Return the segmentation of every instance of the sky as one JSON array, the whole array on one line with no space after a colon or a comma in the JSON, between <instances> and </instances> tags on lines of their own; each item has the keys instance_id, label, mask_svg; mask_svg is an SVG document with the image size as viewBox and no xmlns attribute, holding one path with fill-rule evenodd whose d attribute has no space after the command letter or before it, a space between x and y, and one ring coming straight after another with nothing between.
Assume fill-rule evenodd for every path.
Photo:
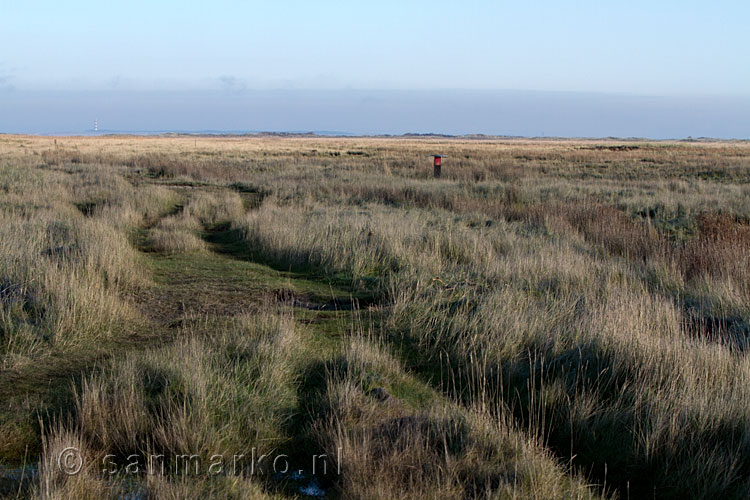
<instances>
[{"instance_id":1,"label":"sky","mask_svg":"<svg viewBox=\"0 0 750 500\"><path fill-rule=\"evenodd\" d=\"M750 138L750 2L742 1L504 1L284 1L266 2L215 0L211 2L134 0L127 2L0 0L0 132L47 133L78 133L92 128L95 117L108 130L153 131L179 130L286 131L325 130L364 134L418 132L520 135L677 137L698 136Z\"/></svg>"}]
</instances>

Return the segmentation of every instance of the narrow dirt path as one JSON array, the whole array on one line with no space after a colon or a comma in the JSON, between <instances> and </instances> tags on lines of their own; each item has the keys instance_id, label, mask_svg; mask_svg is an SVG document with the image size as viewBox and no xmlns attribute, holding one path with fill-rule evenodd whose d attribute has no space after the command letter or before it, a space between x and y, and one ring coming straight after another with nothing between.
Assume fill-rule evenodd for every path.
<instances>
[{"instance_id":1,"label":"narrow dirt path","mask_svg":"<svg viewBox=\"0 0 750 500\"><path fill-rule=\"evenodd\" d=\"M206 251L168 254L151 251L148 244L148 230L156 226L160 219L150 221L133 234L133 245L140 250L143 264L151 273L153 285L132 299L146 320L145 327L130 335L111 339L96 352L60 354L32 371L0 374L0 398L11 403L0 411L0 418L22 415L18 423L19 437L0 457L0 463L18 465L23 456L32 457L27 461L33 464L41 451L39 419L74 411L73 387L79 386L82 379L98 367L105 366L109 359L135 350L156 348L178 339L187 326L198 326L189 330L204 335L215 335L222 322L233 316L274 306L291 313L301 333L303 355L298 367L297 406L293 416L284 428L286 439L280 450L288 455L292 471L308 465L309 457L321 452L313 429L325 411L326 376L342 353L345 340L354 330L377 324L379 311L368 309L377 297L352 287L345 279L332 277L312 269L298 270L284 269L252 251L228 222L205 226L200 235L206 244ZM394 341L390 346L422 380L409 376L410 386L403 395L428 400L450 396L442 393L435 380L418 366L409 354L419 357L416 351L409 353ZM299 480L285 476L270 481L266 487L281 495L298 496ZM333 484L324 478L320 484L328 490L327 498L335 498ZM178 214L183 206L176 206L161 217Z\"/></svg>"},{"instance_id":2,"label":"narrow dirt path","mask_svg":"<svg viewBox=\"0 0 750 500\"><path fill-rule=\"evenodd\" d=\"M203 333L211 336L213 327L222 320L276 303L283 308L291 309L305 332L304 350L306 357L301 369L303 378L313 371L310 366L318 366L340 352L340 334L350 329L353 305L360 299L366 302L366 297L353 297L352 290L340 283L334 284L324 277L308 273L285 271L252 260L251 254L232 231L228 222L204 229L201 236L207 244L206 252L165 254L150 251L147 242L148 230L160 223L158 218L147 222L133 233L132 239L153 279L153 285L133 296L132 300L146 321L136 331L102 340L95 351L55 353L45 358L44 362L17 369L0 372L0 422L11 423L18 433L5 441L0 451L0 464L13 470L25 464L35 464L41 451L41 421L61 417L75 410L74 389L92 372L105 366L112 357L138 350L160 347L179 338L182 328L190 323L209 325ZM299 417L295 421L304 424L304 429L289 429L290 456L310 443L310 419L303 415L314 404L312 392L300 391ZM0 494L17 491L18 485L0 478ZM273 487L280 493L294 493L281 482ZM181 204L160 216L165 217L179 213ZM303 380L302 385L309 388L310 382Z\"/></svg>"}]
</instances>

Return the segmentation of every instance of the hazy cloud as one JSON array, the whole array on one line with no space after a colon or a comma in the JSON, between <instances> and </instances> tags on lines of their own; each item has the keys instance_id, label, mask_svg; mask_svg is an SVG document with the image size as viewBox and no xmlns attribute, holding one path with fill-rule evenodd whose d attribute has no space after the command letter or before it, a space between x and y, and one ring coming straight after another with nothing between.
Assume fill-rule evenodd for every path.
<instances>
[{"instance_id":1,"label":"hazy cloud","mask_svg":"<svg viewBox=\"0 0 750 500\"><path fill-rule=\"evenodd\" d=\"M378 104L382 102L382 99L376 97L372 95L366 95L360 99L360 104L367 105Z\"/></svg>"},{"instance_id":2,"label":"hazy cloud","mask_svg":"<svg viewBox=\"0 0 750 500\"><path fill-rule=\"evenodd\" d=\"M115 89L120 89L125 88L131 86L133 82L130 78L125 77L119 74L113 76L104 83L108 88Z\"/></svg>"},{"instance_id":3,"label":"hazy cloud","mask_svg":"<svg viewBox=\"0 0 750 500\"><path fill-rule=\"evenodd\" d=\"M248 84L246 80L232 75L223 75L218 78L220 83L223 90L228 92L235 93L240 93L246 91L248 87Z\"/></svg>"},{"instance_id":4,"label":"hazy cloud","mask_svg":"<svg viewBox=\"0 0 750 500\"><path fill-rule=\"evenodd\" d=\"M13 89L13 85L11 83L14 75L12 73L10 69L5 66L1 61L0 64L0 90L9 90Z\"/></svg>"},{"instance_id":5,"label":"hazy cloud","mask_svg":"<svg viewBox=\"0 0 750 500\"><path fill-rule=\"evenodd\" d=\"M707 136L723 138L750 138L750 98L670 98L582 93L563 93L511 91L388 91L253 90L252 86L243 91L244 80L228 78L224 87L235 92L223 90L145 91L141 90L63 91L35 91L16 89L12 92L0 92L0 132L19 133L79 133L91 129L95 117L110 130L137 132L159 131L337 131L358 134L421 132L460 134L482 133L503 135L597 137L609 136L630 137L675 138ZM221 81L214 77L214 86Z\"/></svg>"}]
</instances>

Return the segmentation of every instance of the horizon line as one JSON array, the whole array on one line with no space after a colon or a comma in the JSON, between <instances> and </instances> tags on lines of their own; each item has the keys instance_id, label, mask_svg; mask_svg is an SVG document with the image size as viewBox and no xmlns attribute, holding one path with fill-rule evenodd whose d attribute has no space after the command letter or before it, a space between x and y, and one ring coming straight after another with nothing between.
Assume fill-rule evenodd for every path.
<instances>
[{"instance_id":1,"label":"horizon line","mask_svg":"<svg viewBox=\"0 0 750 500\"><path fill-rule=\"evenodd\" d=\"M399 134L360 134L341 131L294 131L274 130L260 131L224 130L112 130L108 129L95 131L91 129L78 132L20 133L0 132L0 136L21 136L67 138L128 137L161 137L230 138L274 136L279 137L305 137L326 139L344 138L353 139L381 138L404 139L428 139L433 138L448 139L495 140L534 140L543 141L564 140L642 142L700 142L704 143L721 142L750 142L750 138L733 137L727 138L704 136L694 136L666 138L658 138L631 136L548 136L488 134L484 133L454 134L435 132L407 132Z\"/></svg>"}]
</instances>

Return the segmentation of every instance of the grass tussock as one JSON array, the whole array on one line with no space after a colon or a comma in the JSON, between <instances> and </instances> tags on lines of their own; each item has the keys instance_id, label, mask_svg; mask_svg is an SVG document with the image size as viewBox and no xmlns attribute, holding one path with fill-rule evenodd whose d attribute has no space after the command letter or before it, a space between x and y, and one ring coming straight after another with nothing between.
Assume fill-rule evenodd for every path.
<instances>
[{"instance_id":1,"label":"grass tussock","mask_svg":"<svg viewBox=\"0 0 750 500\"><path fill-rule=\"evenodd\" d=\"M160 219L156 226L150 229L148 233L148 244L149 248L155 251L163 253L178 253L201 252L206 250L205 242L198 236L198 232L202 230L202 226L198 219L183 212L181 212L175 215L171 215Z\"/></svg>"},{"instance_id":2,"label":"grass tussock","mask_svg":"<svg viewBox=\"0 0 750 500\"><path fill-rule=\"evenodd\" d=\"M0 313L3 336L3 364L7 367L30 355L37 354L49 348L67 349L122 331L139 322L137 313L122 296L145 285L148 278L141 272L138 257L124 235L108 224L93 220L82 220L77 223L53 218L41 217L23 221L14 220L0 228L0 294L2 298Z\"/></svg>"},{"instance_id":3,"label":"grass tussock","mask_svg":"<svg viewBox=\"0 0 750 500\"><path fill-rule=\"evenodd\" d=\"M211 226L221 222L231 221L239 218L245 213L245 209L242 198L237 192L228 190L224 190L217 192L202 192L194 195L184 209L185 214L189 217L194 217L200 221L204 226Z\"/></svg>"},{"instance_id":4,"label":"grass tussock","mask_svg":"<svg viewBox=\"0 0 750 500\"><path fill-rule=\"evenodd\" d=\"M205 480L211 457L223 456L228 464L235 455L251 456L270 452L286 440L283 426L296 405L296 393L293 386L297 359L297 333L288 319L268 314L236 317L218 338L204 339L186 331L184 340L163 349L132 355L108 369L85 380L76 397L76 407L70 421L52 428L41 464L42 497L69 497L88 476L61 478L49 464L60 445L75 446L83 452L87 463L123 468L131 455L143 458L162 454L157 474L137 474L135 486L158 498L180 497L182 491L198 488L214 495L225 494L232 498L264 498L259 487L243 481L242 470L218 475L213 483L200 484L196 477L191 480L194 465ZM93 481L112 488L122 488L92 471ZM197 456L185 473L178 461L181 456ZM154 464L145 462L139 464L143 471Z\"/></svg>"},{"instance_id":5,"label":"grass tussock","mask_svg":"<svg viewBox=\"0 0 750 500\"><path fill-rule=\"evenodd\" d=\"M96 168L86 169L82 167L69 174L29 167L20 168L4 181L3 189L10 195L0 207L0 321L2 327L1 366L8 368L45 352L80 348L89 343L134 329L141 322L138 313L125 297L148 286L149 278L144 272L138 253L129 242L128 232L136 223L159 212L172 202L174 194L167 194L155 187L137 191L121 177Z\"/></svg>"},{"instance_id":6,"label":"grass tussock","mask_svg":"<svg viewBox=\"0 0 750 500\"><path fill-rule=\"evenodd\" d=\"M345 351L338 371L328 374L327 385L330 413L328 420L319 424L320 439L326 444L329 456L341 456L341 495L347 498L368 499L464 498L597 498L581 480L569 478L559 466L532 442L510 427L507 420L490 418L472 409L464 409L451 405L434 405L420 410L413 408L381 387L371 387L373 382L397 386L401 371L397 362L377 347L361 339L354 339Z\"/></svg>"}]
</instances>

